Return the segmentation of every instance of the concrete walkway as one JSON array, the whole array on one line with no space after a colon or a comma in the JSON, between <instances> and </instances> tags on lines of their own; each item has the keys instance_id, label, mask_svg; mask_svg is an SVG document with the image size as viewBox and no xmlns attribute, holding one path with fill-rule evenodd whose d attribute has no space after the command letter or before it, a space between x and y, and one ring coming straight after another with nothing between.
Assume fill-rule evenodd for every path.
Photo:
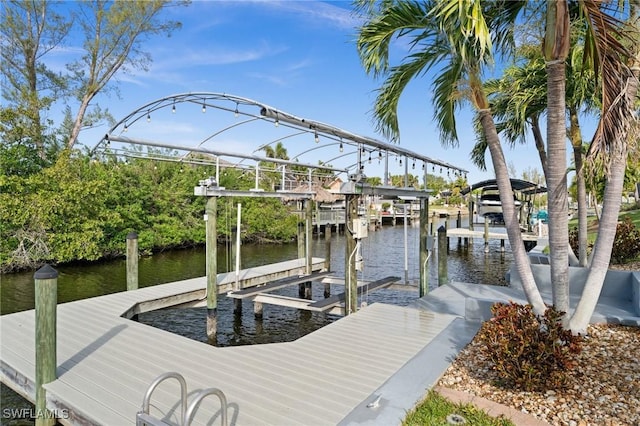
<instances>
[{"instance_id":1,"label":"concrete walkway","mask_svg":"<svg viewBox=\"0 0 640 426\"><path fill-rule=\"evenodd\" d=\"M507 287L454 282L431 291L427 296L412 303L409 308L456 316L458 319L445 329L409 362L404 365L396 374L340 422L340 425L385 425L400 424L408 412L416 406L436 384L442 375L455 359L459 352L473 339L483 321L491 317L490 306L496 302L507 302L528 303L522 289ZM460 392L439 388L443 395L455 402L470 402L495 416L503 414L518 425L534 426L547 424L531 416L482 398ZM630 303L620 299L614 299L605 296L601 298L592 317L592 323L621 323L631 325L640 325L640 319ZM551 303L550 294L543 291L543 297L547 303ZM372 408L372 401L386 401ZM577 301L572 299L572 307Z\"/></svg>"}]
</instances>

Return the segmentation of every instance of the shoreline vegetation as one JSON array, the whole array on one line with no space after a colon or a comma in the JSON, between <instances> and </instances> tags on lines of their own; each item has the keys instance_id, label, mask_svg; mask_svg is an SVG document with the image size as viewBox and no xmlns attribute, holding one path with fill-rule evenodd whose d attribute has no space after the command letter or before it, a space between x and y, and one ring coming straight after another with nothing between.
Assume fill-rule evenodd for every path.
<instances>
[{"instance_id":1,"label":"shoreline vegetation","mask_svg":"<svg viewBox=\"0 0 640 426\"><path fill-rule=\"evenodd\" d=\"M62 155L51 165L33 172L0 176L0 257L0 274L34 270L46 263L57 265L79 262L93 262L123 257L126 252L126 236L131 232L137 233L140 253L146 255L165 250L202 246L205 242L205 228L203 221L206 198L194 196L193 188L204 178L215 174L215 168L135 159L124 162L109 158L97 162L81 154ZM296 241L298 219L295 203L286 204L277 199L220 197L217 209L218 242L223 243L229 239L236 220L238 202L242 204L242 221L241 238L244 243L269 243L278 244ZM255 185L254 179L240 170L224 167L220 172L220 186L247 191ZM276 172L272 176L267 173L263 177L265 188L278 184L280 177ZM464 215L466 209L452 208L450 214L457 215L458 210ZM437 212L448 211L442 206L435 206Z\"/></svg>"}]
</instances>

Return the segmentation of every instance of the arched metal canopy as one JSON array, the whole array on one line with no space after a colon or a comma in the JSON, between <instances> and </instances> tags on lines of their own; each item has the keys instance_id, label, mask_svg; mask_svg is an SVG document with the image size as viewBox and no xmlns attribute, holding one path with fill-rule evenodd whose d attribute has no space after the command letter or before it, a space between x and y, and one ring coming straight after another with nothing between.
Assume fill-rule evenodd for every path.
<instances>
[{"instance_id":1,"label":"arched metal canopy","mask_svg":"<svg viewBox=\"0 0 640 426\"><path fill-rule=\"evenodd\" d=\"M517 191L525 195L529 195L543 193L547 192L546 188L533 182L528 181L519 179L510 179L512 188L515 191ZM490 179L479 182L461 190L461 194L465 195L473 190L491 187L497 188L497 179Z\"/></svg>"},{"instance_id":2,"label":"arched metal canopy","mask_svg":"<svg viewBox=\"0 0 640 426\"><path fill-rule=\"evenodd\" d=\"M321 169L348 173L353 166L359 174L368 158L387 160L390 155L405 159L405 168L408 163L422 162L425 173L428 164L463 174L469 173L465 169L380 140L355 134L331 125L299 117L254 100L224 93L206 92L194 92L171 95L142 105L115 124L91 151L95 154L106 154L203 164L215 164L222 158L228 163L242 166L244 161L266 161L286 166L301 166L311 169ZM144 129L133 136L133 128L143 129L144 124L163 113L171 116L186 105L197 108L192 118L198 119L197 109L201 111L200 120L210 111L224 112L233 119L219 122L214 118L205 125L217 125L217 130L198 142L191 141L186 144L178 126L165 134L172 141L163 141L147 138ZM355 154L358 159L348 167L343 168L329 166L327 161L314 164L257 155L256 152L276 143L286 141L296 146L294 139L312 135L319 147L321 139L324 146L339 145L341 155L332 159L336 159L343 155ZM270 124L267 131L253 131L251 138L261 138L259 147L251 153L247 153L231 150L223 143L224 147L210 147L209 145L242 128L266 123ZM302 154L313 150L308 145L300 146L301 154L289 153L296 160Z\"/></svg>"}]
</instances>

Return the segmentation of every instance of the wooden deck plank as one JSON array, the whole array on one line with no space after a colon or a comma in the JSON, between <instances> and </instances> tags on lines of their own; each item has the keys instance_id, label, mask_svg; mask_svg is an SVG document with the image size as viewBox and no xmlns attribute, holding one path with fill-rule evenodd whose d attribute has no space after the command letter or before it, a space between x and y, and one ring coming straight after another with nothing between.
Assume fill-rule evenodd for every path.
<instances>
[{"instance_id":1,"label":"wooden deck plank","mask_svg":"<svg viewBox=\"0 0 640 426\"><path fill-rule=\"evenodd\" d=\"M233 409L229 414L232 424L335 425L427 344L446 320L422 314L412 308L375 304L293 342L246 347L218 348L123 318L121 314L137 304L157 300L166 300L178 294L197 290L204 280L194 279L58 305L58 379L46 385L49 407L70 410L74 417L66 423L133 424L147 387L156 376L168 371L177 371L184 375L191 394L208 387L218 387L225 393ZM34 381L34 313L30 311L0 317L3 346L0 355L2 365L20 372L29 380ZM162 384L154 394L153 403L164 413L171 413L177 406L177 386ZM198 413L196 424L205 424L219 414L216 401L207 401ZM6 382L14 379L3 368L1 379Z\"/></svg>"}]
</instances>

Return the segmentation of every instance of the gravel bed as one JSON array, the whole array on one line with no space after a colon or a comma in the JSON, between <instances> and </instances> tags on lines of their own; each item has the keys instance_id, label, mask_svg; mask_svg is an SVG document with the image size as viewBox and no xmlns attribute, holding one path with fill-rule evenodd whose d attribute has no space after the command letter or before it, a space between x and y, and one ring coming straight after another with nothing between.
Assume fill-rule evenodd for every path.
<instances>
[{"instance_id":1,"label":"gravel bed","mask_svg":"<svg viewBox=\"0 0 640 426\"><path fill-rule=\"evenodd\" d=\"M640 328L615 325L590 325L583 345L583 349L578 358L578 367L570 372L567 388L535 392L515 391L494 386L496 377L487 360L480 355L479 344L474 340L461 352L439 381L439 385L476 395L521 411L554 425L585 426L640 426Z\"/></svg>"}]
</instances>

